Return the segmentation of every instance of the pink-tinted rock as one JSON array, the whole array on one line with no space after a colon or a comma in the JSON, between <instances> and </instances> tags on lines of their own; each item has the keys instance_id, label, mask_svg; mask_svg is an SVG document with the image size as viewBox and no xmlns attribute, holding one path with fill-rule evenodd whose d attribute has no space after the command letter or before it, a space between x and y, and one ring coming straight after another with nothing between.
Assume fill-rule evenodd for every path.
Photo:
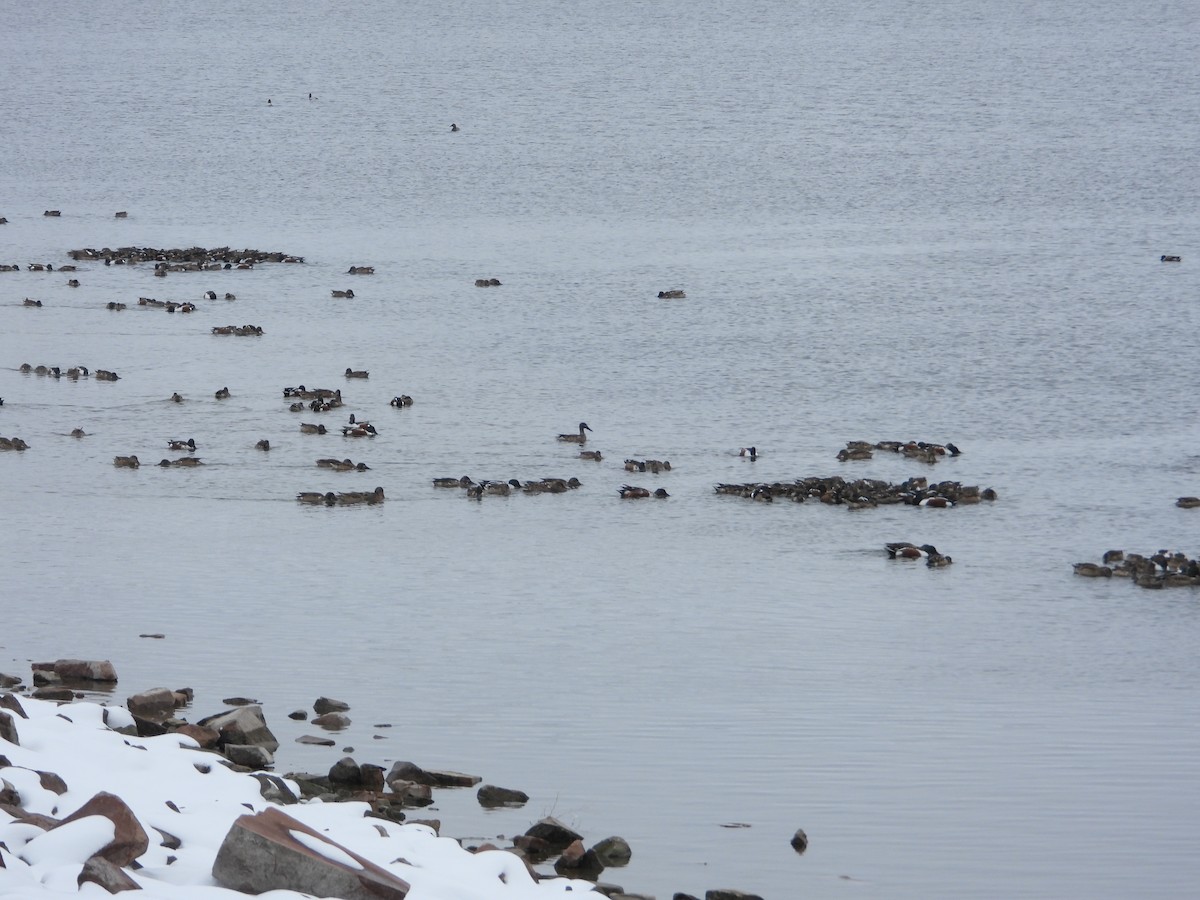
<instances>
[{"instance_id":1,"label":"pink-tinted rock","mask_svg":"<svg viewBox=\"0 0 1200 900\"><path fill-rule=\"evenodd\" d=\"M109 660L91 660L59 659L53 665L53 670L64 679L87 680L109 682L114 682L118 680L115 669Z\"/></svg>"},{"instance_id":2,"label":"pink-tinted rock","mask_svg":"<svg viewBox=\"0 0 1200 900\"><path fill-rule=\"evenodd\" d=\"M244 893L257 894L272 890L293 890L319 897L337 897L343 900L405 900L410 885L394 875L273 807L255 815L244 815L236 821L225 838L213 864L213 877L221 886ZM330 847L328 855L312 849L296 839L295 834L304 834L309 842ZM353 865L340 862L336 858L344 855L353 860Z\"/></svg>"},{"instance_id":3,"label":"pink-tinted rock","mask_svg":"<svg viewBox=\"0 0 1200 900\"><path fill-rule=\"evenodd\" d=\"M280 745L266 724L261 707L256 705L247 705L231 711L202 719L197 724L213 728L220 732L220 744L241 744L262 746L274 753Z\"/></svg>"},{"instance_id":4,"label":"pink-tinted rock","mask_svg":"<svg viewBox=\"0 0 1200 900\"><path fill-rule=\"evenodd\" d=\"M193 724L186 724L176 729L175 733L190 737L196 741L202 749L211 749L217 746L220 736L219 732L212 728Z\"/></svg>"},{"instance_id":5,"label":"pink-tinted rock","mask_svg":"<svg viewBox=\"0 0 1200 900\"><path fill-rule=\"evenodd\" d=\"M173 715L176 707L174 692L165 688L156 688L131 695L126 701L126 705L130 713L137 718L160 723Z\"/></svg>"},{"instance_id":6,"label":"pink-tinted rock","mask_svg":"<svg viewBox=\"0 0 1200 900\"><path fill-rule=\"evenodd\" d=\"M96 815L104 816L114 823L115 830L114 839L97 853L118 866L128 865L147 850L149 844L148 837L137 818L121 798L106 792L99 792L76 811L62 820L61 825L89 816Z\"/></svg>"}]
</instances>

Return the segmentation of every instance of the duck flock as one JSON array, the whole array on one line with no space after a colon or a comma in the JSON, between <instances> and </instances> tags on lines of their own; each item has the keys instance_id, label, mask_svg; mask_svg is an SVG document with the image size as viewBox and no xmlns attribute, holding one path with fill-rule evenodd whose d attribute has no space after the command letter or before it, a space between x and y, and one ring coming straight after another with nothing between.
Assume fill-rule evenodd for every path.
<instances>
[{"instance_id":1,"label":"duck flock","mask_svg":"<svg viewBox=\"0 0 1200 900\"><path fill-rule=\"evenodd\" d=\"M786 481L715 484L716 493L761 503L810 501L857 510L893 505L945 508L998 500L993 488L914 476L897 483L870 478L813 475ZM73 249L67 254L76 262L123 266L153 265L153 275L163 278L172 273L254 268L263 264L304 264L304 256L229 247L173 249L139 247ZM1091 577L1127 576L1141 587L1200 585L1200 564L1181 553L1127 554L1111 550L1100 563L1077 563L1076 574ZM839 462L871 461L879 452L931 465L963 455L955 443L918 440L851 440L835 454ZM551 477L522 481L515 478L477 481L467 475L433 478L434 488L460 490L470 500L515 494L567 493L583 485L578 478ZM344 406L341 388L308 388L303 384L282 389L290 412L326 413ZM295 498L299 504L331 507L379 505L387 498L383 486L370 491L300 491ZM43 377L116 381L121 377L111 370L22 363L20 372ZM899 541L884 545L890 560L923 560L931 569L950 565L953 560L930 545ZM326 434L340 429L344 437L373 438L379 433L375 426L352 415L343 426L305 421L298 426L302 434ZM194 439L168 439L167 448L189 455L156 463L165 469L202 466ZM582 421L576 430L556 435L558 442L579 445L579 460L599 462L604 458L600 450L584 449L592 428ZM669 460L625 458L624 471L658 476L673 470ZM666 489L625 483L616 488L618 499L669 499ZM316 460L317 467L333 472L370 472L366 462L329 457ZM138 305L187 314L197 310L193 301L160 301L151 297L138 297ZM263 336L263 328L254 324L212 326L212 335ZM29 263L26 270L50 273L78 271L74 264ZM21 437L0 437L0 450L25 451L30 447ZM113 466L137 469L141 464L137 455L115 456ZM413 397L400 393L389 404L400 410L414 405ZM370 372L347 367L343 376L348 380L368 380ZM350 265L345 275L374 275L374 266ZM685 299L683 289L659 290L659 299ZM1200 507L1200 497L1180 497L1176 505L1186 508ZM737 452L751 461L759 459L758 447L748 445ZM500 287L499 278L477 278L478 287ZM332 297L353 299L353 289L334 289ZM106 304L108 310L125 311L127 304L113 301ZM41 308L43 301L25 297L22 305ZM213 395L219 400L232 396L226 386ZM270 450L270 441L262 438L255 446L262 451ZM5 264L0 271L20 272L21 265ZM218 301L218 294L208 289L203 300ZM224 292L223 301L236 301L236 294ZM169 399L179 404L185 399L176 392ZM84 430L77 427L71 435L82 438Z\"/></svg>"}]
</instances>

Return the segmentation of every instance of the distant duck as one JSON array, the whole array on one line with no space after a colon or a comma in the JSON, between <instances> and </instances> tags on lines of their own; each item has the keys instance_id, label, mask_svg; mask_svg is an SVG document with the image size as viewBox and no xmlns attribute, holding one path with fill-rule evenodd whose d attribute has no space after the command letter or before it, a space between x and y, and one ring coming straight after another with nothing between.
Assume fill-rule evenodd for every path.
<instances>
[{"instance_id":1,"label":"distant duck","mask_svg":"<svg viewBox=\"0 0 1200 900\"><path fill-rule=\"evenodd\" d=\"M0 437L0 450L6 450L23 451L27 449L29 445L22 439L18 437L8 438Z\"/></svg>"},{"instance_id":2,"label":"distant duck","mask_svg":"<svg viewBox=\"0 0 1200 900\"><path fill-rule=\"evenodd\" d=\"M378 433L374 426L369 423L362 423L360 424L343 426L342 430L343 436L358 437L375 437Z\"/></svg>"},{"instance_id":3,"label":"distant duck","mask_svg":"<svg viewBox=\"0 0 1200 900\"><path fill-rule=\"evenodd\" d=\"M28 298L24 298L23 302L23 306L28 307L42 307L43 303L40 299L38 300Z\"/></svg>"},{"instance_id":4,"label":"distant duck","mask_svg":"<svg viewBox=\"0 0 1200 900\"><path fill-rule=\"evenodd\" d=\"M475 280L475 286L478 287L503 286L498 278L481 278Z\"/></svg>"},{"instance_id":5,"label":"distant duck","mask_svg":"<svg viewBox=\"0 0 1200 900\"><path fill-rule=\"evenodd\" d=\"M375 273L375 270L373 266L352 266L348 270L347 274L356 275L371 275Z\"/></svg>"},{"instance_id":6,"label":"distant duck","mask_svg":"<svg viewBox=\"0 0 1200 900\"><path fill-rule=\"evenodd\" d=\"M1181 256L1177 255L1163 255L1159 258L1161 262L1181 262Z\"/></svg>"},{"instance_id":7,"label":"distant duck","mask_svg":"<svg viewBox=\"0 0 1200 900\"><path fill-rule=\"evenodd\" d=\"M128 211L117 211L114 216L116 218L128 218Z\"/></svg>"},{"instance_id":8,"label":"distant duck","mask_svg":"<svg viewBox=\"0 0 1200 900\"><path fill-rule=\"evenodd\" d=\"M335 471L341 472L350 471L368 471L371 469L364 462L354 463L347 458L346 460L336 462L330 467Z\"/></svg>"},{"instance_id":9,"label":"distant duck","mask_svg":"<svg viewBox=\"0 0 1200 900\"><path fill-rule=\"evenodd\" d=\"M178 451L182 451L195 452L196 446L194 438L190 438L185 441L183 440L172 439L167 441L168 449Z\"/></svg>"},{"instance_id":10,"label":"distant duck","mask_svg":"<svg viewBox=\"0 0 1200 900\"><path fill-rule=\"evenodd\" d=\"M660 299L682 299L686 298L685 290L675 289L671 290L660 290L656 296Z\"/></svg>"},{"instance_id":11,"label":"distant duck","mask_svg":"<svg viewBox=\"0 0 1200 900\"><path fill-rule=\"evenodd\" d=\"M579 458L585 460L598 461L596 462L602 461L602 455L600 451L592 451L584 450L579 452Z\"/></svg>"},{"instance_id":12,"label":"distant duck","mask_svg":"<svg viewBox=\"0 0 1200 900\"><path fill-rule=\"evenodd\" d=\"M45 210L43 214L46 217L61 217L61 211L57 210Z\"/></svg>"},{"instance_id":13,"label":"distant duck","mask_svg":"<svg viewBox=\"0 0 1200 900\"><path fill-rule=\"evenodd\" d=\"M76 428L71 431L70 435L76 438L80 438L85 437L87 433L81 428Z\"/></svg>"},{"instance_id":14,"label":"distant duck","mask_svg":"<svg viewBox=\"0 0 1200 900\"><path fill-rule=\"evenodd\" d=\"M228 387L224 387L215 392L215 398L219 400L222 399L226 399L230 398L231 394Z\"/></svg>"},{"instance_id":15,"label":"distant duck","mask_svg":"<svg viewBox=\"0 0 1200 900\"><path fill-rule=\"evenodd\" d=\"M947 567L953 563L952 557L936 553L931 553L926 561L927 567L934 568Z\"/></svg>"},{"instance_id":16,"label":"distant duck","mask_svg":"<svg viewBox=\"0 0 1200 900\"><path fill-rule=\"evenodd\" d=\"M232 301L237 299L235 294L228 292L224 293L224 299L228 301Z\"/></svg>"},{"instance_id":17,"label":"distant duck","mask_svg":"<svg viewBox=\"0 0 1200 900\"><path fill-rule=\"evenodd\" d=\"M303 433L318 434L326 434L327 430L325 424L319 424L301 423L300 430Z\"/></svg>"},{"instance_id":18,"label":"distant duck","mask_svg":"<svg viewBox=\"0 0 1200 900\"><path fill-rule=\"evenodd\" d=\"M73 287L79 287L80 283L78 279L70 279L68 282L68 286Z\"/></svg>"},{"instance_id":19,"label":"distant duck","mask_svg":"<svg viewBox=\"0 0 1200 900\"><path fill-rule=\"evenodd\" d=\"M204 295L205 299L212 300L216 300L217 296L216 292L212 290L207 290Z\"/></svg>"},{"instance_id":20,"label":"distant duck","mask_svg":"<svg viewBox=\"0 0 1200 900\"><path fill-rule=\"evenodd\" d=\"M270 451L270 443L268 439L261 439L256 443L255 448L259 450L266 451Z\"/></svg>"},{"instance_id":21,"label":"distant duck","mask_svg":"<svg viewBox=\"0 0 1200 900\"><path fill-rule=\"evenodd\" d=\"M1089 562L1086 562L1073 564L1074 574L1085 577L1103 577L1107 578L1112 577L1112 568Z\"/></svg>"},{"instance_id":22,"label":"distant duck","mask_svg":"<svg viewBox=\"0 0 1200 900\"><path fill-rule=\"evenodd\" d=\"M340 505L377 504L385 500L384 488L378 486L373 492L339 492L336 496L337 503Z\"/></svg>"},{"instance_id":23,"label":"distant duck","mask_svg":"<svg viewBox=\"0 0 1200 900\"><path fill-rule=\"evenodd\" d=\"M302 503L315 505L320 504L331 506L335 504L337 500L337 496L332 492L321 493L319 492L302 492L297 494L296 499Z\"/></svg>"},{"instance_id":24,"label":"distant duck","mask_svg":"<svg viewBox=\"0 0 1200 900\"><path fill-rule=\"evenodd\" d=\"M622 499L637 499L653 497L661 499L669 498L669 495L665 489L660 488L653 491L639 486L624 485L617 490Z\"/></svg>"},{"instance_id":25,"label":"distant duck","mask_svg":"<svg viewBox=\"0 0 1200 900\"><path fill-rule=\"evenodd\" d=\"M461 130L456 123L452 123L449 130L453 133L459 132Z\"/></svg>"},{"instance_id":26,"label":"distant duck","mask_svg":"<svg viewBox=\"0 0 1200 900\"><path fill-rule=\"evenodd\" d=\"M921 499L916 504L917 506L935 508L948 508L952 507L956 504L947 498L939 496L934 496Z\"/></svg>"},{"instance_id":27,"label":"distant duck","mask_svg":"<svg viewBox=\"0 0 1200 900\"><path fill-rule=\"evenodd\" d=\"M131 456L118 456L114 458L114 466L119 467L138 468L140 465L138 458L135 454Z\"/></svg>"},{"instance_id":28,"label":"distant duck","mask_svg":"<svg viewBox=\"0 0 1200 900\"><path fill-rule=\"evenodd\" d=\"M556 439L561 442L567 442L572 443L585 444L587 440L585 432L593 430L585 423L580 422L578 434L570 433L559 434Z\"/></svg>"},{"instance_id":29,"label":"distant duck","mask_svg":"<svg viewBox=\"0 0 1200 900\"><path fill-rule=\"evenodd\" d=\"M353 289L349 289L345 290L332 290L331 293L332 297L337 298L354 298L354 293Z\"/></svg>"},{"instance_id":30,"label":"distant duck","mask_svg":"<svg viewBox=\"0 0 1200 900\"><path fill-rule=\"evenodd\" d=\"M113 301L109 301L106 305L106 309L116 311L122 311L128 307L125 303Z\"/></svg>"},{"instance_id":31,"label":"distant duck","mask_svg":"<svg viewBox=\"0 0 1200 900\"><path fill-rule=\"evenodd\" d=\"M400 396L393 397L389 404L391 406L397 408L404 408L412 406L414 401L412 397L408 395L398 395Z\"/></svg>"},{"instance_id":32,"label":"distant duck","mask_svg":"<svg viewBox=\"0 0 1200 900\"><path fill-rule=\"evenodd\" d=\"M751 446L749 447L744 447L739 449L739 456L747 457L752 461L756 460L758 455L756 447Z\"/></svg>"},{"instance_id":33,"label":"distant duck","mask_svg":"<svg viewBox=\"0 0 1200 900\"><path fill-rule=\"evenodd\" d=\"M354 370L348 367L344 374L347 379L365 379L369 377L369 372L365 370Z\"/></svg>"},{"instance_id":34,"label":"distant duck","mask_svg":"<svg viewBox=\"0 0 1200 900\"><path fill-rule=\"evenodd\" d=\"M453 488L457 487L466 488L475 483L469 476L464 475L460 478L454 478L446 477L433 479L433 486L443 488Z\"/></svg>"},{"instance_id":35,"label":"distant duck","mask_svg":"<svg viewBox=\"0 0 1200 900\"><path fill-rule=\"evenodd\" d=\"M938 553L934 545L926 544L918 546L907 542L893 542L884 545L890 559L917 559L930 557Z\"/></svg>"},{"instance_id":36,"label":"distant duck","mask_svg":"<svg viewBox=\"0 0 1200 900\"><path fill-rule=\"evenodd\" d=\"M1176 502L1175 506L1182 508L1195 508L1200 507L1200 498L1192 496L1187 496L1185 497L1180 497Z\"/></svg>"},{"instance_id":37,"label":"distant duck","mask_svg":"<svg viewBox=\"0 0 1200 900\"><path fill-rule=\"evenodd\" d=\"M184 398L178 392L174 392L170 398L171 402L178 403L184 402Z\"/></svg>"}]
</instances>

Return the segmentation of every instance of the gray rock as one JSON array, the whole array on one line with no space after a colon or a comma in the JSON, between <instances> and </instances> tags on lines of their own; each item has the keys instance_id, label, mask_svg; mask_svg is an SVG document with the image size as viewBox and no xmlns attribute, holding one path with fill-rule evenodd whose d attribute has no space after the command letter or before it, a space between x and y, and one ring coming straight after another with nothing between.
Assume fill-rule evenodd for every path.
<instances>
[{"instance_id":1,"label":"gray rock","mask_svg":"<svg viewBox=\"0 0 1200 900\"><path fill-rule=\"evenodd\" d=\"M118 678L112 663L107 660L92 660L60 659L52 664L53 669L61 678L71 680L86 680L108 682L117 682Z\"/></svg>"},{"instance_id":2,"label":"gray rock","mask_svg":"<svg viewBox=\"0 0 1200 900\"><path fill-rule=\"evenodd\" d=\"M170 833L156 827L152 826L162 839L159 843L159 846L173 850L179 849L182 845L181 839Z\"/></svg>"},{"instance_id":3,"label":"gray rock","mask_svg":"<svg viewBox=\"0 0 1200 900\"><path fill-rule=\"evenodd\" d=\"M316 717L311 720L313 724L328 730L340 730L348 727L351 723L350 718L341 713L335 712L330 712Z\"/></svg>"},{"instance_id":4,"label":"gray rock","mask_svg":"<svg viewBox=\"0 0 1200 900\"><path fill-rule=\"evenodd\" d=\"M361 768L351 757L347 756L337 761L331 768L328 774L329 781L335 785L354 787L361 786L363 781Z\"/></svg>"},{"instance_id":5,"label":"gray rock","mask_svg":"<svg viewBox=\"0 0 1200 900\"><path fill-rule=\"evenodd\" d=\"M14 687L23 683L23 679L19 676L11 675L0 672L0 688L9 688Z\"/></svg>"},{"instance_id":6,"label":"gray rock","mask_svg":"<svg viewBox=\"0 0 1200 900\"><path fill-rule=\"evenodd\" d=\"M218 851L212 870L214 879L225 888L257 895L272 890L293 890L319 897L337 897L343 900L404 900L409 890L407 883L275 808L270 808L258 814L242 816L234 823ZM309 841L330 848L328 854L313 850L295 838L297 833L306 835ZM353 860L352 866L329 857L344 855Z\"/></svg>"},{"instance_id":7,"label":"gray rock","mask_svg":"<svg viewBox=\"0 0 1200 900\"><path fill-rule=\"evenodd\" d=\"M519 807L525 804L530 799L524 791L504 788L493 785L482 785L477 791L477 798L480 805L489 808L505 806Z\"/></svg>"},{"instance_id":8,"label":"gray rock","mask_svg":"<svg viewBox=\"0 0 1200 900\"><path fill-rule=\"evenodd\" d=\"M164 688L156 688L131 695L126 702L126 707L132 715L139 719L160 723L173 715L176 707L174 691Z\"/></svg>"},{"instance_id":9,"label":"gray rock","mask_svg":"<svg viewBox=\"0 0 1200 900\"><path fill-rule=\"evenodd\" d=\"M605 866L623 866L629 862L632 854L630 846L626 840L618 836L611 836L600 841L591 848Z\"/></svg>"},{"instance_id":10,"label":"gray rock","mask_svg":"<svg viewBox=\"0 0 1200 900\"><path fill-rule=\"evenodd\" d=\"M325 697L320 697L314 702L313 709L318 715L322 715L332 712L344 712L350 710L350 705L346 702Z\"/></svg>"},{"instance_id":11,"label":"gray rock","mask_svg":"<svg viewBox=\"0 0 1200 900\"><path fill-rule=\"evenodd\" d=\"M221 734L221 744L237 744L262 746L274 753L278 748L279 743L266 724L261 707L256 705L250 705L202 719L197 724L215 729Z\"/></svg>"},{"instance_id":12,"label":"gray rock","mask_svg":"<svg viewBox=\"0 0 1200 900\"><path fill-rule=\"evenodd\" d=\"M299 799L285 780L277 776L260 772L256 772L251 775L260 782L260 794L265 800L283 805L289 805L297 803Z\"/></svg>"},{"instance_id":13,"label":"gray rock","mask_svg":"<svg viewBox=\"0 0 1200 900\"><path fill-rule=\"evenodd\" d=\"M48 686L58 686L62 684L63 679L59 674L52 669L38 669L33 671L33 683L35 687Z\"/></svg>"},{"instance_id":14,"label":"gray rock","mask_svg":"<svg viewBox=\"0 0 1200 900\"><path fill-rule=\"evenodd\" d=\"M576 840L563 850L562 854L553 866L557 874L580 878L595 881L605 868L593 850L585 850L581 840Z\"/></svg>"},{"instance_id":15,"label":"gray rock","mask_svg":"<svg viewBox=\"0 0 1200 900\"><path fill-rule=\"evenodd\" d=\"M398 779L438 787L473 787L483 780L477 776L446 770L426 770L409 761L397 761L393 765L386 778L388 782Z\"/></svg>"},{"instance_id":16,"label":"gray rock","mask_svg":"<svg viewBox=\"0 0 1200 900\"><path fill-rule=\"evenodd\" d=\"M0 778L0 804L11 807L20 808L21 804L20 794L12 784L6 780Z\"/></svg>"},{"instance_id":17,"label":"gray rock","mask_svg":"<svg viewBox=\"0 0 1200 900\"><path fill-rule=\"evenodd\" d=\"M335 746L335 741L331 738L308 735L304 735L297 738L296 742L304 745L325 746Z\"/></svg>"},{"instance_id":18,"label":"gray rock","mask_svg":"<svg viewBox=\"0 0 1200 900\"><path fill-rule=\"evenodd\" d=\"M121 868L99 854L88 859L84 864L77 878L77 883L79 887L88 882L97 884L110 894L126 891L141 889L139 885Z\"/></svg>"},{"instance_id":19,"label":"gray rock","mask_svg":"<svg viewBox=\"0 0 1200 900\"><path fill-rule=\"evenodd\" d=\"M9 712L4 711L0 711L0 740L6 741L11 744L19 746L18 734L14 718Z\"/></svg>"},{"instance_id":20,"label":"gray rock","mask_svg":"<svg viewBox=\"0 0 1200 900\"><path fill-rule=\"evenodd\" d=\"M75 700L75 693L69 688L63 687L47 686L38 688L31 692L30 696L35 699L39 699L58 702L69 702Z\"/></svg>"},{"instance_id":21,"label":"gray rock","mask_svg":"<svg viewBox=\"0 0 1200 900\"><path fill-rule=\"evenodd\" d=\"M308 719L308 714L306 710L298 709L288 714L288 717L293 720L303 721Z\"/></svg>"},{"instance_id":22,"label":"gray rock","mask_svg":"<svg viewBox=\"0 0 1200 900\"><path fill-rule=\"evenodd\" d=\"M545 817L529 828L524 834L540 838L554 851L562 851L575 841L582 841L582 836L554 817Z\"/></svg>"},{"instance_id":23,"label":"gray rock","mask_svg":"<svg viewBox=\"0 0 1200 900\"><path fill-rule=\"evenodd\" d=\"M263 746L253 745L226 744L223 751L226 758L237 765L244 766L252 769L259 770L272 766L274 762L273 754Z\"/></svg>"},{"instance_id":24,"label":"gray rock","mask_svg":"<svg viewBox=\"0 0 1200 900\"><path fill-rule=\"evenodd\" d=\"M9 710L21 718L28 718L28 717L16 696L10 693L6 693L0 696L0 708Z\"/></svg>"},{"instance_id":25,"label":"gray rock","mask_svg":"<svg viewBox=\"0 0 1200 900\"><path fill-rule=\"evenodd\" d=\"M432 789L429 785L424 785L398 780L387 782L392 791L400 800L403 806L419 807L433 804Z\"/></svg>"}]
</instances>

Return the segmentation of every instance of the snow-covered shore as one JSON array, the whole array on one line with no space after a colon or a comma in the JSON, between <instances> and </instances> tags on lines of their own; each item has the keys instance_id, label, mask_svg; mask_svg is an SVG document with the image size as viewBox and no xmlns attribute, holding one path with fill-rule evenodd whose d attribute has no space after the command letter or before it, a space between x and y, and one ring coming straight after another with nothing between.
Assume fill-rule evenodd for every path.
<instances>
[{"instance_id":1,"label":"snow-covered shore","mask_svg":"<svg viewBox=\"0 0 1200 900\"><path fill-rule=\"evenodd\" d=\"M314 839L296 828L289 835L329 863L352 871L370 863L407 885L407 900L538 900L563 894L600 896L589 881L557 878L538 881L520 857L502 850L471 852L423 824L400 824L367 815L368 803L309 801L282 807L263 798L259 779L232 769L222 757L202 750L192 738L174 733L149 738L131 737L113 729L134 724L127 710L80 701L64 705L20 696L6 710L18 743L0 738L0 787L8 795L7 810L0 808L0 897L37 897L67 893L93 897L109 895L99 884L78 880L86 863L120 837L118 824L103 815L90 815L59 824L103 791L116 796L127 806L149 839L147 847L120 870L149 898L180 900L245 897L243 893L219 885L212 867L230 830L240 818L275 808L320 835ZM311 896L290 888L261 894L274 900Z\"/></svg>"}]
</instances>

